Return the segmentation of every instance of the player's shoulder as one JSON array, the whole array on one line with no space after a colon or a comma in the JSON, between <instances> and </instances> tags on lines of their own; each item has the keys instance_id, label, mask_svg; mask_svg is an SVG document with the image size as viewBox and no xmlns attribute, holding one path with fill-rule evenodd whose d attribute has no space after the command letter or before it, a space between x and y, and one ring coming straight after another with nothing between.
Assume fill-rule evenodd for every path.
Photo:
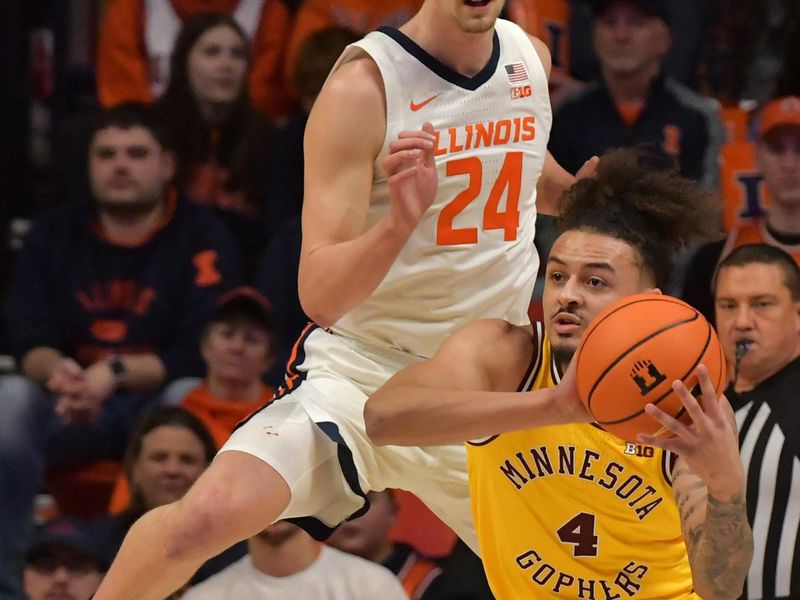
<instances>
[{"instance_id":1,"label":"player's shoulder","mask_svg":"<svg viewBox=\"0 0 800 600\"><path fill-rule=\"evenodd\" d=\"M520 36L527 39L531 44L541 63L545 70L546 74L550 73L552 62L550 50L546 43L534 35L526 31L517 24L511 21L503 19L497 19L495 26L495 30L502 34L504 32L511 34L514 29L517 33L513 35Z\"/></svg>"},{"instance_id":2,"label":"player's shoulder","mask_svg":"<svg viewBox=\"0 0 800 600\"><path fill-rule=\"evenodd\" d=\"M530 326L518 326L501 319L482 319L463 326L454 332L442 346L438 354L443 355L448 359L482 367L489 374L499 370L504 370L517 363L527 363L533 347L537 344L535 329Z\"/></svg>"},{"instance_id":3,"label":"player's shoulder","mask_svg":"<svg viewBox=\"0 0 800 600\"><path fill-rule=\"evenodd\" d=\"M376 62L366 52L358 52L337 66L327 79L312 109L310 120L311 126L322 115L325 120L337 117L358 119L362 123L382 117L385 103L385 95L382 75ZM353 124L342 122L343 126L350 128ZM326 128L331 127L328 121Z\"/></svg>"},{"instance_id":4,"label":"player's shoulder","mask_svg":"<svg viewBox=\"0 0 800 600\"><path fill-rule=\"evenodd\" d=\"M527 32L527 35L533 46L545 70L545 72L549 74L552 66L552 59L550 51L546 43L539 38Z\"/></svg>"},{"instance_id":5,"label":"player's shoulder","mask_svg":"<svg viewBox=\"0 0 800 600\"><path fill-rule=\"evenodd\" d=\"M371 55L365 51L358 48L352 48L347 51L350 55L333 69L320 94L355 96L366 93L382 93L383 88L381 71L377 63Z\"/></svg>"}]
</instances>

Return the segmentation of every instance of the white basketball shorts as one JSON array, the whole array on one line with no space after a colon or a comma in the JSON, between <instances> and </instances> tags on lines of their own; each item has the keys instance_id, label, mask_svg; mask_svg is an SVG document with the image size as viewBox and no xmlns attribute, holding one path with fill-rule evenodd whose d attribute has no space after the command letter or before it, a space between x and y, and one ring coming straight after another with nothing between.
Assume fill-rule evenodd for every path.
<instances>
[{"instance_id":1,"label":"white basketball shorts","mask_svg":"<svg viewBox=\"0 0 800 600\"><path fill-rule=\"evenodd\" d=\"M388 488L405 489L415 494L477 553L478 546L469 501L465 446L459 445L426 447L374 446L366 435L363 412L367 398L393 374L417 359L399 351L376 349L310 324L298 341L288 368L290 377L276 399L238 427L220 452L235 450L255 456L272 466L286 481L292 492L290 503L280 518L295 521L317 539L324 539L343 521L360 516L368 507L366 492Z\"/></svg>"}]
</instances>

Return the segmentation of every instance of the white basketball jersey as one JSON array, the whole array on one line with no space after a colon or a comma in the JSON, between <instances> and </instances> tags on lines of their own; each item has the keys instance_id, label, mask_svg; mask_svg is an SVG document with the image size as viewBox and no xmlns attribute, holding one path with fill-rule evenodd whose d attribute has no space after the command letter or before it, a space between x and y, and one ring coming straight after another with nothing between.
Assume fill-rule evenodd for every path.
<instances>
[{"instance_id":1,"label":"white basketball jersey","mask_svg":"<svg viewBox=\"0 0 800 600\"><path fill-rule=\"evenodd\" d=\"M502 318L519 325L528 323L527 311L539 263L534 244L536 184L542 170L552 120L546 73L530 40L520 28L506 20L496 21L493 56L483 70L471 78L450 70L398 30L383 27L346 49L334 69L366 52L376 62L382 75L387 103L387 129L383 147L375 162L374 178L367 227L386 214L390 204L387 179L381 165L391 143L402 130L418 130L429 120L436 131L437 196L384 279L370 297L336 322L332 330L371 344L388 345L417 356L430 357L453 330L466 322L489 317Z\"/></svg>"},{"instance_id":2,"label":"white basketball jersey","mask_svg":"<svg viewBox=\"0 0 800 600\"><path fill-rule=\"evenodd\" d=\"M145 7L146 16L144 37L145 49L148 58L151 90L155 98L160 96L166 88L169 77L170 58L174 44L182 26L182 21L178 16L169 0L145 0ZM252 41L259 23L264 0L242 0L238 5L232 16L245 32L248 38Z\"/></svg>"}]
</instances>

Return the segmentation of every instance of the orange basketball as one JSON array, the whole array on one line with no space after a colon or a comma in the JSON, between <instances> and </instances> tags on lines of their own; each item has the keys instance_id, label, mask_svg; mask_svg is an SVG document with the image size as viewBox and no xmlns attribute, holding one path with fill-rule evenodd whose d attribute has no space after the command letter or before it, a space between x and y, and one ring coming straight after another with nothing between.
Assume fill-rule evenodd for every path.
<instances>
[{"instance_id":1,"label":"orange basketball","mask_svg":"<svg viewBox=\"0 0 800 600\"><path fill-rule=\"evenodd\" d=\"M636 441L637 433L656 434L663 428L643 410L647 403L652 403L671 415L687 423L692 422L672 387L673 380L681 380L697 396L696 369L701 363L705 365L718 394L726 382L725 358L715 332L703 316L691 306L673 297L657 294L640 294L625 298L609 306L590 323L583 336L575 357L578 393L599 426L626 441Z\"/></svg>"}]
</instances>

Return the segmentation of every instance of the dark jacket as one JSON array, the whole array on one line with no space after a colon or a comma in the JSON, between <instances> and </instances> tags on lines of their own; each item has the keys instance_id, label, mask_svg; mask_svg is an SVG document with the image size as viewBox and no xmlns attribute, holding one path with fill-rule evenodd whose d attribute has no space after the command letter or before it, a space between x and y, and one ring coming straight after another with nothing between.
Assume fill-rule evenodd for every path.
<instances>
[{"instance_id":1,"label":"dark jacket","mask_svg":"<svg viewBox=\"0 0 800 600\"><path fill-rule=\"evenodd\" d=\"M718 180L718 153L723 140L724 131L719 115L717 101L700 96L688 88L668 78L658 77L652 83L646 103L641 114L632 126L626 125L619 113L612 97L603 81L591 83L575 95L565 100L555 114L549 142L549 150L557 161L567 170L574 173L593 155L600 155L608 149L654 143L668 154L677 157L681 175L701 181L709 187L716 187Z\"/></svg>"},{"instance_id":2,"label":"dark jacket","mask_svg":"<svg viewBox=\"0 0 800 600\"><path fill-rule=\"evenodd\" d=\"M90 205L84 204L64 206L46 213L35 220L17 260L5 307L9 340L12 351L18 359L37 346L55 348L86 366L111 354L155 352L163 362L169 379L182 376L203 376L204 370L198 348L199 336L214 308L219 294L239 284L241 279L238 255L226 230L209 210L172 199L168 204L162 225L138 245L124 246L111 243L102 236Z\"/></svg>"}]
</instances>

